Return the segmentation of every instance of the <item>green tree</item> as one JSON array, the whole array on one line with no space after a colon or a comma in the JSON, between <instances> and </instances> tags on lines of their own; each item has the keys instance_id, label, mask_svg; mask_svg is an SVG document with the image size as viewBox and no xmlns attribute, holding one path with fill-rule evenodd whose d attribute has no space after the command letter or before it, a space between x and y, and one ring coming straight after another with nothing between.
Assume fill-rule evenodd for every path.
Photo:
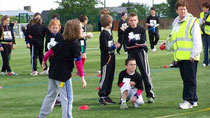
<instances>
[{"instance_id":1,"label":"green tree","mask_svg":"<svg viewBox=\"0 0 210 118\"><path fill-rule=\"evenodd\" d=\"M156 14L161 18L169 18L170 17L170 13L169 4L167 3L162 3L160 4L155 4L154 7L156 11Z\"/></svg>"},{"instance_id":2,"label":"green tree","mask_svg":"<svg viewBox=\"0 0 210 118\"><path fill-rule=\"evenodd\" d=\"M171 18L175 18L177 16L175 8L175 3L178 1L176 0L167 0L167 1L169 5L169 12L170 10L169 14L170 12L169 17Z\"/></svg>"},{"instance_id":3,"label":"green tree","mask_svg":"<svg viewBox=\"0 0 210 118\"><path fill-rule=\"evenodd\" d=\"M128 9L128 13L132 12L136 12L138 15L140 19L146 19L146 17L150 14L149 11L149 6L145 4L133 3L129 3L131 2L127 3L124 3L120 6L125 7L129 8Z\"/></svg>"},{"instance_id":4,"label":"green tree","mask_svg":"<svg viewBox=\"0 0 210 118\"><path fill-rule=\"evenodd\" d=\"M78 18L83 14L87 16L88 16L89 20L90 25L91 24L95 24L97 15L99 15L99 9L98 9L94 7L98 4L97 0L62 0L62 2L58 2L59 6L55 11L54 9L51 13L51 17L53 13L59 13L60 15L62 24L65 24L65 22L71 19Z\"/></svg>"}]
</instances>

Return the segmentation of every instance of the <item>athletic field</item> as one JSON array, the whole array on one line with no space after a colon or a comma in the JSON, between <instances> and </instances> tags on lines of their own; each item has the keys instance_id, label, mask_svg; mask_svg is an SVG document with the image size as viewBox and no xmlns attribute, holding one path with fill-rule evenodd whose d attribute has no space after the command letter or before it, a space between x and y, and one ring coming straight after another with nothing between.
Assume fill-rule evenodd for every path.
<instances>
[{"instance_id":1,"label":"athletic field","mask_svg":"<svg viewBox=\"0 0 210 118\"><path fill-rule=\"evenodd\" d=\"M121 110L119 104L112 105L100 106L98 102L97 88L99 84L99 79L97 76L97 72L100 67L100 53L98 36L99 38L99 33L95 32L93 38L87 40L87 58L84 69L86 74L87 88L83 89L80 79L75 73L75 68L74 70L72 79L74 92L73 113L73 118L132 118L152 118L156 117L163 118L169 117L170 118L210 118L210 67L202 67L203 53L201 55L201 61L198 66L197 79L198 88L197 91L199 100L198 103L199 106L195 108L187 110L182 110L178 108L178 104L182 101L182 82L178 68L163 68L163 65L169 65L173 60L173 52L160 51L159 46L167 37L171 30L160 30L160 39L157 52L153 54L150 49L148 53L151 72L151 77L153 81L154 91L156 95L155 104L150 104L146 103L139 108L134 108L130 102L128 103L129 109L125 110ZM0 118L37 118L43 100L47 92L48 84L48 76L44 75L34 76L30 76L31 70L29 51L26 47L24 39L16 39L17 44L16 48L13 52L10 64L13 71L20 75L11 77L5 76L0 76L0 84L3 88L0 89ZM116 65L115 78L113 84L112 92L110 96L114 101L119 102L120 90L117 85L118 77L119 72L124 69L124 60L128 57L121 48L121 55L116 55ZM61 107L56 106L48 118L61 118ZM82 105L88 105L91 109L86 111L77 109ZM114 38L117 42L117 32L114 32ZM143 91L144 102L148 101L147 100ZM2 65L2 58L0 58L0 65ZM37 71L41 72L40 65ZM149 48L149 42L147 42L148 46Z\"/></svg>"}]
</instances>

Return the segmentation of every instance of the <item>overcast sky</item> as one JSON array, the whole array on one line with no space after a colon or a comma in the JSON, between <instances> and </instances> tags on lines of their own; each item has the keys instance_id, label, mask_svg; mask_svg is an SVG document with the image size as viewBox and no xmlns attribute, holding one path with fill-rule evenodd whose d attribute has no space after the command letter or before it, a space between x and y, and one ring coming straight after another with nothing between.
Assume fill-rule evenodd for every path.
<instances>
[{"instance_id":1,"label":"overcast sky","mask_svg":"<svg viewBox=\"0 0 210 118\"><path fill-rule=\"evenodd\" d=\"M42 12L43 10L47 10L54 9L58 7L58 3L57 5L56 1L62 1L60 0L0 0L0 11L5 10L23 10L23 6L31 6L32 8L32 12ZM109 7L115 7L120 6L123 2L125 3L129 1L134 3L138 2L139 3L144 3L149 5L152 6L152 0L106 0L106 6ZM157 4L164 2L166 2L166 0L154 0L154 3ZM103 2L105 1L103 0L98 0Z\"/></svg>"}]
</instances>

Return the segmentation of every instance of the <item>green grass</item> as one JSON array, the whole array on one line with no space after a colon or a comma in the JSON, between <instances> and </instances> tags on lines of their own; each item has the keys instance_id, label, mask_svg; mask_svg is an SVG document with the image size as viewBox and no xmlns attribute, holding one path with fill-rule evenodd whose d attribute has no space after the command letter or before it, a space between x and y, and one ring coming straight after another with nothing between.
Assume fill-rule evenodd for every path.
<instances>
[{"instance_id":1,"label":"green grass","mask_svg":"<svg viewBox=\"0 0 210 118\"><path fill-rule=\"evenodd\" d=\"M73 76L74 103L73 104L73 114L74 118L119 118L142 117L158 117L179 114L177 117L184 118L182 117L191 118L206 118L210 116L210 110L201 112L202 109L210 108L210 67L201 67L203 59L203 54L201 54L201 62L199 63L198 70L197 81L198 87L197 91L199 100L198 107L188 110L182 110L178 109L178 105L182 100L182 89L183 87L181 78L178 69L168 68L162 68L163 65L170 64L173 59L172 52L161 51L158 49L157 53L148 52L151 71L151 76L153 81L154 91L156 95L155 104L149 104L145 103L142 107L136 109L132 107L131 102L128 103L129 109L125 110L119 110L120 104L101 106L98 103L98 97L96 88L99 84L99 80L96 76L99 69L100 61L99 42L98 37L99 33L95 32L93 38L87 41L87 58L84 70L87 73L86 80L88 84L87 88L83 89L81 87L81 82L79 76ZM29 51L26 47L23 39L17 39L16 49L12 52L12 56L10 64L13 71L18 73L19 75L14 77L0 76L0 86L3 86L3 89L0 89L0 118L34 118L38 115L43 100L47 92L48 82L48 76L39 76L36 77L30 76L31 70ZM119 102L120 91L117 85L117 80L119 72L124 68L124 61L127 57L121 49L121 55L116 55L116 68L111 97L114 101ZM50 118L61 118L61 107L55 107L49 117ZM170 32L169 30L160 30L160 43L167 37ZM78 110L78 107L85 104L89 106L92 110L84 111ZM117 40L117 33L114 31L114 39ZM144 101L146 101L145 93L143 93ZM39 65L38 72L42 71ZM2 65L2 61L0 58L0 65Z\"/></svg>"}]
</instances>

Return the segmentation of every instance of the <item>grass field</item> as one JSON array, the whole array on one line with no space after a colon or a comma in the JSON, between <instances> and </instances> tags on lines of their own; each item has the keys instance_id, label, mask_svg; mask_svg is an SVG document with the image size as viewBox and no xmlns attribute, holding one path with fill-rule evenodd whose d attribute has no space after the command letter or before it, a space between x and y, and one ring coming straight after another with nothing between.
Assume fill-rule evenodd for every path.
<instances>
[{"instance_id":1,"label":"grass field","mask_svg":"<svg viewBox=\"0 0 210 118\"><path fill-rule=\"evenodd\" d=\"M198 103L199 106L193 109L185 110L178 109L178 105L182 100L182 82L178 68L162 68L163 65L170 64L173 59L172 52L161 51L158 49L157 53L148 52L151 71L151 77L153 81L154 91L156 95L155 104L150 104L146 103L139 108L135 109L129 101L129 109L125 110L120 110L120 104L100 106L98 102L97 88L100 79L96 76L99 69L100 61L99 44L98 39L99 33L95 32L93 38L87 41L87 58L84 70L87 75L86 80L88 84L87 88L83 89L81 87L81 82L79 77L75 75L75 71L73 72L74 76L72 77L74 94L73 113L74 118L123 118L138 117L142 118L155 117L163 117L198 118L210 118L210 67L202 67L203 55L201 53L201 61L198 67L197 81L198 87L197 91L199 100ZM48 87L48 76L40 75L35 77L30 75L31 69L29 51L26 47L23 39L16 39L17 44L16 48L13 52L10 65L13 71L19 74L18 76L9 77L7 76L0 76L0 86L4 87L0 91L0 118L35 118L39 113L40 108ZM116 55L116 64L115 79L114 79L112 92L110 96L114 101L119 102L120 91L117 85L118 74L124 67L124 61L127 57L121 49L121 55ZM61 118L61 107L56 106L48 117L49 118ZM170 31L168 30L160 30L160 43L165 40ZM80 105L88 105L92 110L83 111L77 110ZM117 33L114 31L114 39L117 40ZM146 101L145 93L143 93L144 100ZM38 72L42 71L39 65ZM0 65L2 65L2 59L0 59Z\"/></svg>"}]
</instances>

